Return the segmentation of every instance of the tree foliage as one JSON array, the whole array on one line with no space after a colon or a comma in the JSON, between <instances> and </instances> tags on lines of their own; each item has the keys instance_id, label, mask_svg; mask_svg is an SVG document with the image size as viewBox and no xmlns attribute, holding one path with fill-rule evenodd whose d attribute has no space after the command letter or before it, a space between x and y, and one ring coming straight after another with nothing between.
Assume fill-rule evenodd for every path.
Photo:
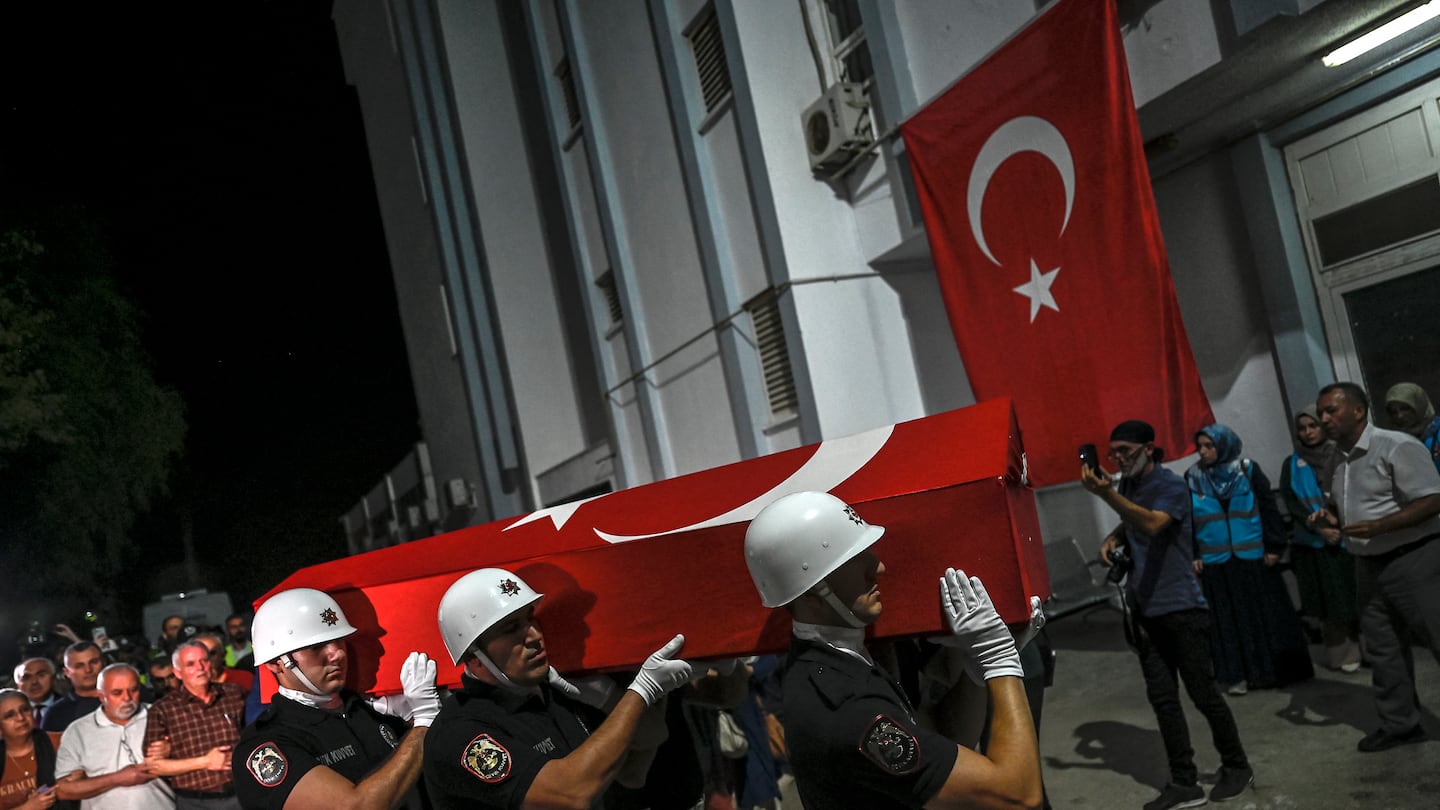
<instances>
[{"instance_id":1,"label":"tree foliage","mask_svg":"<svg viewBox=\"0 0 1440 810\"><path fill-rule=\"evenodd\" d=\"M33 582L43 582L49 595L90 592L113 576L127 573L124 563L132 549L128 533L136 518L164 488L172 466L182 450L185 433L184 407L178 393L157 384L141 342L138 311L118 290L99 227L80 210L70 209L25 222L0 215L0 556L0 564Z\"/></svg>"}]
</instances>

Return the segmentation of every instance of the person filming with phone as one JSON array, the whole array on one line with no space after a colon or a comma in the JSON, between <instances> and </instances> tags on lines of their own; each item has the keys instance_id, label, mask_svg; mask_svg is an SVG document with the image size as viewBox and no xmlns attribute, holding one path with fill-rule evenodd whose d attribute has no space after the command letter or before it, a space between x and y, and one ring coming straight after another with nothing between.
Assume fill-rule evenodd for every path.
<instances>
[{"instance_id":1,"label":"person filming with phone","mask_svg":"<svg viewBox=\"0 0 1440 810\"><path fill-rule=\"evenodd\" d=\"M1118 548L1125 547L1133 566L1126 579L1127 633L1138 656L1146 686L1147 697L1155 713L1169 763L1169 782L1156 799L1145 805L1146 810L1192 807L1206 803L1179 694L1180 680L1209 725L1222 762L1208 799L1220 802L1237 798L1253 781L1253 773L1240 740L1235 720L1217 685L1211 653L1211 619L1195 566L1200 555L1193 536L1190 493L1183 478L1160 465L1164 450L1156 447L1154 427L1143 421L1130 420L1117 425L1111 433L1107 458L1119 468L1118 483L1101 468L1096 458L1081 460L1081 484L1119 514L1120 522L1101 544L1100 559L1108 567L1116 564Z\"/></svg>"}]
</instances>

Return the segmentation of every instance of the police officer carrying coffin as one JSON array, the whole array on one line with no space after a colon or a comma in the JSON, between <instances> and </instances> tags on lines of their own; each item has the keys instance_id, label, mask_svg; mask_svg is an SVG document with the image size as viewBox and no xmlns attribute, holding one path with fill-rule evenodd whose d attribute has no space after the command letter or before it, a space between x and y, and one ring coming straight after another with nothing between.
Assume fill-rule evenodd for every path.
<instances>
[{"instance_id":1,"label":"police officer carrying coffin","mask_svg":"<svg viewBox=\"0 0 1440 810\"><path fill-rule=\"evenodd\" d=\"M953 634L943 642L966 652L966 669L975 681L986 685L995 710L988 749L983 756L918 725L903 690L875 663L864 646L864 628L878 619L883 608L877 579L886 569L870 549L885 529L867 524L848 504L824 492L802 492L783 497L764 508L747 529L744 549L750 573L766 607L785 607L793 618L793 636L782 687L786 740L802 803L808 808L866 807L877 808L1036 807L1042 802L1038 748L1023 685L1023 674L1013 636L997 613L980 580L949 568L940 580L940 604Z\"/></svg>"},{"instance_id":2,"label":"police officer carrying coffin","mask_svg":"<svg viewBox=\"0 0 1440 810\"><path fill-rule=\"evenodd\" d=\"M454 662L463 665L462 688L445 700L427 744L424 767L427 792L436 808L595 807L620 768L644 711L691 678L691 665L675 658L685 641L679 634L649 658L607 718L572 698L578 691L558 676L549 664L543 635L535 619L536 607L543 596L507 569L487 568L472 572L455 581L441 600L438 619L444 642Z\"/></svg>"},{"instance_id":3,"label":"police officer carrying coffin","mask_svg":"<svg viewBox=\"0 0 1440 810\"><path fill-rule=\"evenodd\" d=\"M276 676L280 689L270 706L242 733L232 760L235 786L243 807L253 810L298 810L341 807L375 809L398 807L419 779L424 738L439 708L435 663L422 653L412 652L402 666L401 679L405 694L378 699L374 705L343 689L347 673L347 649L344 639L356 632L335 600L319 590L300 587L275 594L258 609L251 627L255 658ZM391 713L412 721L409 728Z\"/></svg>"}]
</instances>

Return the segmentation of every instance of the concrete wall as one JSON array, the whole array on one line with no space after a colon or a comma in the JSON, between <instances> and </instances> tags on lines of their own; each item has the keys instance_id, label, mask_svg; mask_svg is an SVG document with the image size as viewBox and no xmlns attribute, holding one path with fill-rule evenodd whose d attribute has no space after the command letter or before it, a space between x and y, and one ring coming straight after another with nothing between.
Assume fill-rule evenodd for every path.
<instances>
[{"instance_id":1,"label":"concrete wall","mask_svg":"<svg viewBox=\"0 0 1440 810\"><path fill-rule=\"evenodd\" d=\"M1155 183L1155 194L1182 314L1204 385L1218 421L1235 429L1245 444L1245 454L1255 459L1273 480L1278 481L1279 461L1291 453L1290 429L1273 354L1273 338L1264 311L1256 270L1229 156L1222 152L1170 175Z\"/></svg>"},{"instance_id":2,"label":"concrete wall","mask_svg":"<svg viewBox=\"0 0 1440 810\"><path fill-rule=\"evenodd\" d=\"M541 223L525 140L513 93L510 67L494 0L439 0L437 7L462 143L491 289L499 305L497 312L515 410L526 417L518 421L524 459L531 470L542 471L586 450L571 359L566 349L555 287L548 269L552 260Z\"/></svg>"},{"instance_id":3,"label":"concrete wall","mask_svg":"<svg viewBox=\"0 0 1440 810\"><path fill-rule=\"evenodd\" d=\"M456 477L476 482L480 475L469 403L451 346L441 291L442 277L431 213L417 168L413 142L413 118L404 71L393 44L384 3L337 3L335 21L349 82L357 87L404 334L423 435L429 443L433 468L440 483Z\"/></svg>"}]
</instances>

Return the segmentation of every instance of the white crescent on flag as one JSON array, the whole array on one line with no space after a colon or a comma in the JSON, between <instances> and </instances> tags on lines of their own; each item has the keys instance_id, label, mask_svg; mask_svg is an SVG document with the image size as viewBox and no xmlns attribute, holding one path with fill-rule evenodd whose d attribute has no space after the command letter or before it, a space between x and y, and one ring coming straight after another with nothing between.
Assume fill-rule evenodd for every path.
<instances>
[{"instance_id":1,"label":"white crescent on flag","mask_svg":"<svg viewBox=\"0 0 1440 810\"><path fill-rule=\"evenodd\" d=\"M1075 188L1074 162L1067 141L1055 126L1045 119L1034 116L1017 116L996 127L976 155L967 186L966 204L971 229L981 252L995 264L1000 264L991 251L985 239L981 214L983 199L992 177L1001 164L1010 157L1021 152L1034 151L1045 157L1055 166L1061 177L1065 194L1065 214L1060 231L1063 235L1072 211Z\"/></svg>"},{"instance_id":2,"label":"white crescent on flag","mask_svg":"<svg viewBox=\"0 0 1440 810\"><path fill-rule=\"evenodd\" d=\"M610 534L598 528L594 530L598 536L610 543L620 543L750 520L772 501L791 493L810 490L827 492L845 481L871 461L885 445L892 433L895 426L891 425L843 438L824 441L804 464L781 483L746 503L727 512L690 525L649 534L626 536Z\"/></svg>"}]
</instances>

